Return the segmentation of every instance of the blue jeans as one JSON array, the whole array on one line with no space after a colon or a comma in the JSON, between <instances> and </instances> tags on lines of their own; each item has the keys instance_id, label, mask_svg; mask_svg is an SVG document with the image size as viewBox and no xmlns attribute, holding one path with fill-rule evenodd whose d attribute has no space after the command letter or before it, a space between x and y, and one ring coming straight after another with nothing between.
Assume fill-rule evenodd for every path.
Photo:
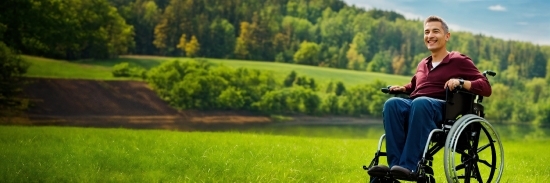
<instances>
[{"instance_id":1,"label":"blue jeans","mask_svg":"<svg viewBox=\"0 0 550 183\"><path fill-rule=\"evenodd\" d=\"M406 168L412 171L416 171L418 161L421 159L427 139L431 130L438 128L438 124L443 120L442 114L444 102L443 100L426 97L420 97L413 99L409 99L393 97L385 102L383 110L383 117L386 140L387 158L389 167L396 165Z\"/></svg>"}]
</instances>

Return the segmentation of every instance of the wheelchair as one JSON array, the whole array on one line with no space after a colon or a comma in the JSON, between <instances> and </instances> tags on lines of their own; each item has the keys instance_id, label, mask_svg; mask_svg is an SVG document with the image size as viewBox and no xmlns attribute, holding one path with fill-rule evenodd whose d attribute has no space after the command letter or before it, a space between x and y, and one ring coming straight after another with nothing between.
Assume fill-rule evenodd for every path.
<instances>
[{"instance_id":1,"label":"wheelchair","mask_svg":"<svg viewBox=\"0 0 550 183\"><path fill-rule=\"evenodd\" d=\"M435 182L434 173L432 166L434 155L442 149L444 150L443 159L445 173L447 182L499 182L503 172L504 164L504 156L503 147L498 134L489 122L485 118L484 107L482 104L483 96L474 94L460 89L452 91L447 90L445 103L443 111L443 121L439 123L439 128L432 130L429 135L421 158L415 171L415 175L404 181L410 181L431 183ZM385 133L379 138L378 147L374 157L369 166L363 166L363 170L367 170L373 166L378 165L380 157L387 156L386 152L381 151L382 146L385 139ZM390 173L382 177L370 177L370 183L397 183L400 181L394 178ZM388 88L382 88L382 92L400 97L404 97L405 93L400 93L390 92ZM484 71L483 75L495 76L497 72L489 71Z\"/></svg>"}]
</instances>

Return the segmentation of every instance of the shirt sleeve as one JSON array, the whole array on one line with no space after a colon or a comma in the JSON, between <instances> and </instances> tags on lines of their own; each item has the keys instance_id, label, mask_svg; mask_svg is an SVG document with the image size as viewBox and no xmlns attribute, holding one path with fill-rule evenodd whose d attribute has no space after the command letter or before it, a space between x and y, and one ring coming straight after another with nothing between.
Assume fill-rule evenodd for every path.
<instances>
[{"instance_id":1,"label":"shirt sleeve","mask_svg":"<svg viewBox=\"0 0 550 183\"><path fill-rule=\"evenodd\" d=\"M463 79L470 81L471 85L470 92L487 97L489 97L492 93L492 89L488 80L485 76L483 76L474 64L472 60L466 57L462 63L463 65L462 69L466 77Z\"/></svg>"},{"instance_id":2,"label":"shirt sleeve","mask_svg":"<svg viewBox=\"0 0 550 183\"><path fill-rule=\"evenodd\" d=\"M406 90L405 93L412 93L414 91L415 87L416 75L414 75L409 83L405 85L404 86Z\"/></svg>"}]
</instances>

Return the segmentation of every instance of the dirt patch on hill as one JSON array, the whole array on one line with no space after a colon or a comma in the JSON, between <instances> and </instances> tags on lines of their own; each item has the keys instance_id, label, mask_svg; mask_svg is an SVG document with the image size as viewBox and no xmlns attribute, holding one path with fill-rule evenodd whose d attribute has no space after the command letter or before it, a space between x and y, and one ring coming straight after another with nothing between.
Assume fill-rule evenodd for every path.
<instances>
[{"instance_id":1,"label":"dirt patch on hill","mask_svg":"<svg viewBox=\"0 0 550 183\"><path fill-rule=\"evenodd\" d=\"M227 123L236 124L272 122L269 117L241 111L200 111L190 110L180 111L171 107L157 96L155 92L151 90L145 82L133 81L117 81L61 79L32 78L24 89L24 95L31 99L31 107L25 112L29 120L27 124L34 125L88 126L103 127L148 128L174 129L181 130L191 130L197 125Z\"/></svg>"}]
</instances>

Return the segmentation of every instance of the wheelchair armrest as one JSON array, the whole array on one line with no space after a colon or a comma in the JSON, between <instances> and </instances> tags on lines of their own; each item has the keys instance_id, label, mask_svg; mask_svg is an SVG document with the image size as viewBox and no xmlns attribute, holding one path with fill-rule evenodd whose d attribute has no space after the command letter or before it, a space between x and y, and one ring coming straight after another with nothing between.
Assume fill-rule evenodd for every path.
<instances>
[{"instance_id":1,"label":"wheelchair armrest","mask_svg":"<svg viewBox=\"0 0 550 183\"><path fill-rule=\"evenodd\" d=\"M410 93L398 91L390 91L390 89L388 89L392 86L389 86L385 88L381 88L381 92L388 94L393 94L395 96L401 96L406 97L404 96L408 97L410 94Z\"/></svg>"},{"instance_id":2,"label":"wheelchair armrest","mask_svg":"<svg viewBox=\"0 0 550 183\"><path fill-rule=\"evenodd\" d=\"M449 99L453 94L458 93L469 95L473 96L474 97L478 95L476 94L475 94L462 88L456 89L451 91L451 90L447 88L446 91L446 98Z\"/></svg>"}]
</instances>

